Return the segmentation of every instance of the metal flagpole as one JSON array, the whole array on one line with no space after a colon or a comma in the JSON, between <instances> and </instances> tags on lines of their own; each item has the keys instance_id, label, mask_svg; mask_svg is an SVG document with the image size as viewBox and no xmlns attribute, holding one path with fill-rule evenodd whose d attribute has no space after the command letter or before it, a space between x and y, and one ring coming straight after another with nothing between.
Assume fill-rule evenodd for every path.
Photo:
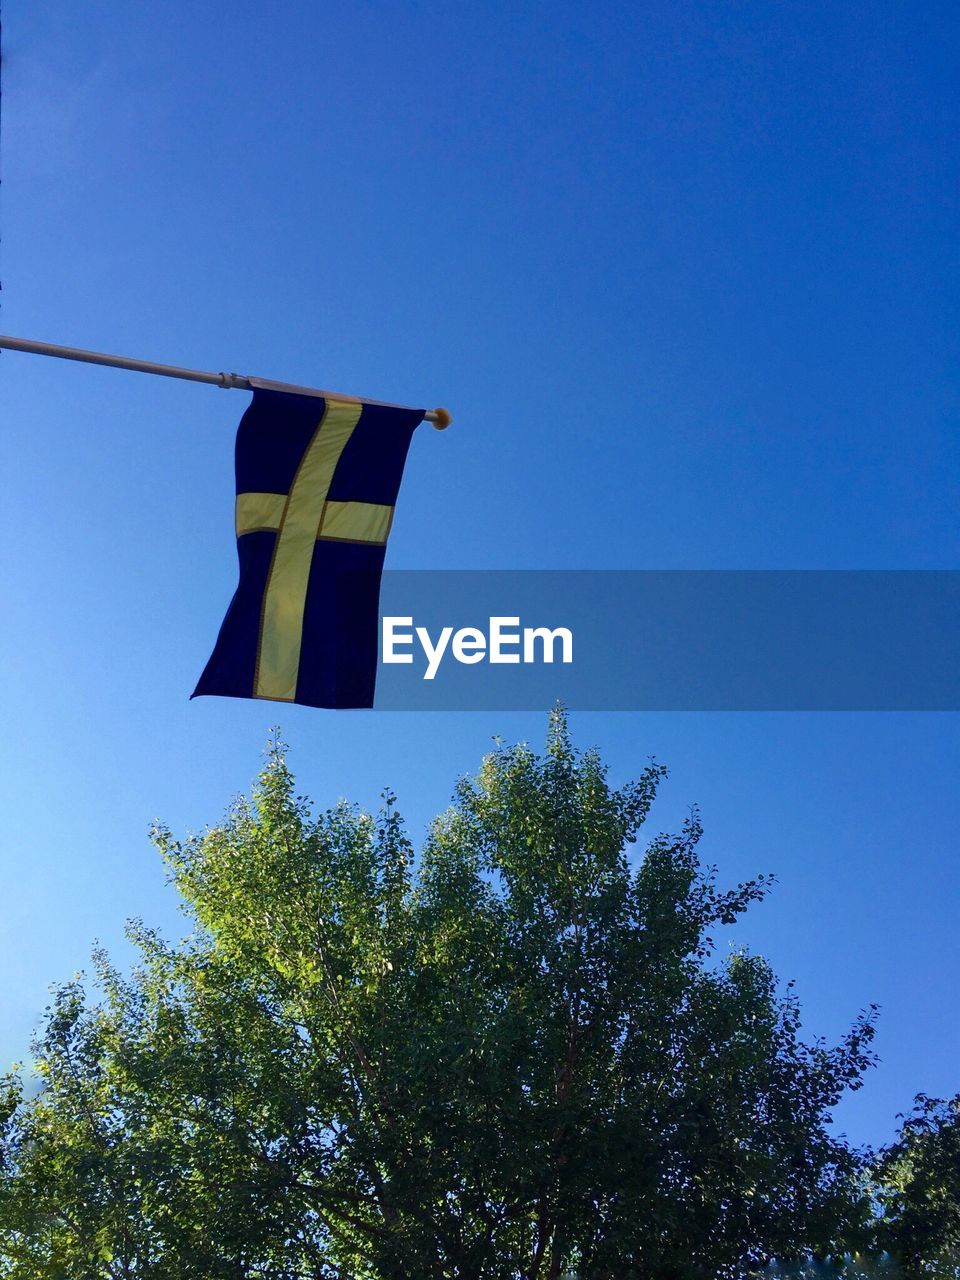
<instances>
[{"instance_id":1,"label":"metal flagpole","mask_svg":"<svg viewBox=\"0 0 960 1280\"><path fill-rule=\"evenodd\" d=\"M62 358L215 385L225 389L253 390L259 388L361 403L397 407L384 402L238 374L206 372L20 338L0 335L0 348ZM425 413L424 417L440 431L451 424L451 416L446 409L439 407Z\"/></svg>"}]
</instances>

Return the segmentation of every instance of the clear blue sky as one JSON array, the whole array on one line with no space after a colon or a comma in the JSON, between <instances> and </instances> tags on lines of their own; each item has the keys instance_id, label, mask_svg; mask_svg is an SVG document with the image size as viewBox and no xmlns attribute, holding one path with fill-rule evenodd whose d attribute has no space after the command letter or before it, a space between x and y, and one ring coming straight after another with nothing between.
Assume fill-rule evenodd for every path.
<instances>
[{"instance_id":1,"label":"clear blue sky","mask_svg":"<svg viewBox=\"0 0 960 1280\"><path fill-rule=\"evenodd\" d=\"M387 560L399 567L958 568L957 21L948 4L715 3L460 5L421 3L136 4L5 1L1 225L2 331L199 367L229 369L454 410L454 429L416 433ZM255 773L270 724L280 720L303 788L324 805L343 795L372 806L385 783L397 790L416 837L497 735L542 741L543 716L335 713L230 700L188 700L235 584L231 438L245 395L8 353L0 357L4 539L0 687L3 711L0 1059L20 1057L52 982L82 967L95 937L123 956L122 920L138 914L174 933L182 926L145 834L155 815L182 832L212 823ZM809 1033L836 1036L867 1001L881 1003L880 1067L840 1117L855 1140L884 1141L914 1093L958 1090L956 815L960 718L948 715L581 715L573 719L578 741L601 746L620 780L654 754L673 770L650 826L672 828L697 801L706 825L704 854L726 880L775 870L781 885L736 933L799 985Z\"/></svg>"}]
</instances>

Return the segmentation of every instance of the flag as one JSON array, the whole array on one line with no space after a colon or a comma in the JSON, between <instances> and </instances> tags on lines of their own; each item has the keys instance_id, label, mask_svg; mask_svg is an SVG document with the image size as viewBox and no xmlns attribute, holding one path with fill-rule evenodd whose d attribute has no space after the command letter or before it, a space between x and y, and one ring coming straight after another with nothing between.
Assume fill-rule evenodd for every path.
<instances>
[{"instance_id":1,"label":"flag","mask_svg":"<svg viewBox=\"0 0 960 1280\"><path fill-rule=\"evenodd\" d=\"M288 393L257 387L239 426L236 443L236 529L240 579L211 656L192 696L209 695L265 699L334 708L372 707L378 658L379 592L385 550L403 469L413 432L424 416L424 411Z\"/></svg>"}]
</instances>

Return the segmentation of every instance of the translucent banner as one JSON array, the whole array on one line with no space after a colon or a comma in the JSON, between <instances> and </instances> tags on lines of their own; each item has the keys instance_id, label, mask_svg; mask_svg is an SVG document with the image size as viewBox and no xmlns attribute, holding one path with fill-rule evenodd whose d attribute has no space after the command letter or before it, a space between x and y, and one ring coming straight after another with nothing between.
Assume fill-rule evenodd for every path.
<instances>
[{"instance_id":1,"label":"translucent banner","mask_svg":"<svg viewBox=\"0 0 960 1280\"><path fill-rule=\"evenodd\" d=\"M383 578L376 706L381 709L540 710L558 700L582 710L960 710L960 571L473 571L388 571Z\"/></svg>"}]
</instances>

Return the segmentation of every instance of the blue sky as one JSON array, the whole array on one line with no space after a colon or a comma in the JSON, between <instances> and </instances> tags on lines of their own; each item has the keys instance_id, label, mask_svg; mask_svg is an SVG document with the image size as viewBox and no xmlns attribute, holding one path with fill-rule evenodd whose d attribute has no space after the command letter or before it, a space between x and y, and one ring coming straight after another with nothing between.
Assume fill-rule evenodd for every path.
<instances>
[{"instance_id":1,"label":"blue sky","mask_svg":"<svg viewBox=\"0 0 960 1280\"><path fill-rule=\"evenodd\" d=\"M24 336L453 409L452 430L416 433L387 560L393 568L958 568L956 20L948 5L737 3L443 5L435 3L87 4L6 0L4 16L0 330ZM175 933L181 922L145 835L155 815L182 832L212 823L255 773L270 725L280 720L303 788L324 805L343 795L372 806L384 784L396 789L416 837L495 736L542 740L543 715L335 713L216 699L187 702L235 584L231 438L245 395L9 353L0 357L4 620L0 674L3 715L0 1059L20 1057L53 982L82 967L95 937L123 955L122 920L139 914ZM775 870L781 884L736 933L798 984L810 1034L837 1035L867 1001L881 1003L880 1068L840 1115L855 1140L884 1141L915 1091L957 1091L956 715L577 714L577 740L602 747L618 780L655 755L672 768L651 828L672 828L698 802L706 825L704 854L725 880Z\"/></svg>"}]
</instances>

